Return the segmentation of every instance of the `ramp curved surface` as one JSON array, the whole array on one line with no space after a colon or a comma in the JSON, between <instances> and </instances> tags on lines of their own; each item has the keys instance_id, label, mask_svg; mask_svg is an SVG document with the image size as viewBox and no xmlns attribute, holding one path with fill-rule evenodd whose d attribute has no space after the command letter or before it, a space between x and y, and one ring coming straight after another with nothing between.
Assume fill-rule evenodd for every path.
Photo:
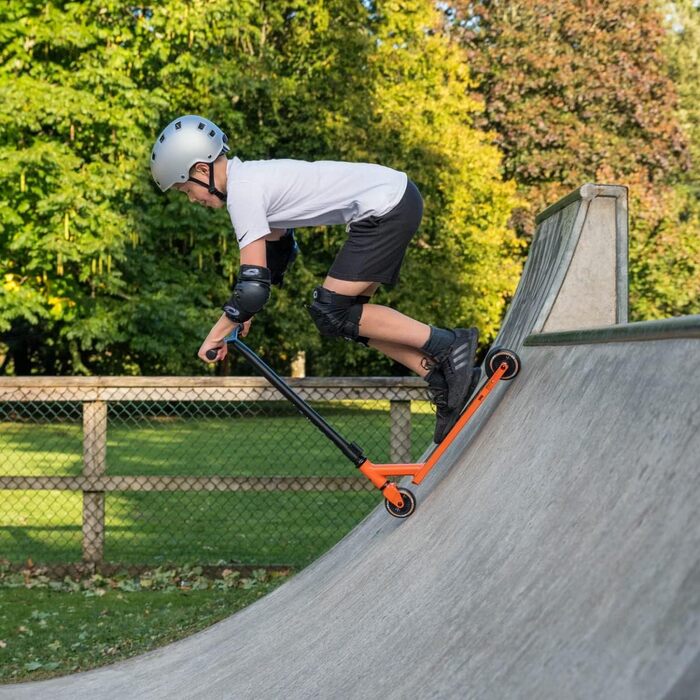
<instances>
[{"instance_id":1,"label":"ramp curved surface","mask_svg":"<svg viewBox=\"0 0 700 700\"><path fill-rule=\"evenodd\" d=\"M655 324L636 324L580 333L531 335L559 302L566 275L559 275L544 293L537 285L526 299L521 292L530 275L553 278L530 264L502 332L521 353L524 368L517 380L503 386L476 423L452 446L419 490L419 510L406 521L393 520L380 508L324 557L261 601L201 633L138 658L76 676L0 688L1 698L231 698L428 698L601 698L682 698L700 691L700 523L698 516L700 433L700 317ZM574 233L570 225L560 237L563 241Z\"/></svg>"}]
</instances>

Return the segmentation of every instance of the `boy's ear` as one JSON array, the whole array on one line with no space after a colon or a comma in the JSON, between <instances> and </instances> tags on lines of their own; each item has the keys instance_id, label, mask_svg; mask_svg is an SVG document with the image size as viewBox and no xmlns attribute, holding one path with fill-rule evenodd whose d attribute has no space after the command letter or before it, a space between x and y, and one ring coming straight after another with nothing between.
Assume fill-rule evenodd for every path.
<instances>
[{"instance_id":1,"label":"boy's ear","mask_svg":"<svg viewBox=\"0 0 700 700\"><path fill-rule=\"evenodd\" d=\"M202 162L198 162L191 168L190 172L190 176L194 176L207 177L209 172L209 168L207 163Z\"/></svg>"}]
</instances>

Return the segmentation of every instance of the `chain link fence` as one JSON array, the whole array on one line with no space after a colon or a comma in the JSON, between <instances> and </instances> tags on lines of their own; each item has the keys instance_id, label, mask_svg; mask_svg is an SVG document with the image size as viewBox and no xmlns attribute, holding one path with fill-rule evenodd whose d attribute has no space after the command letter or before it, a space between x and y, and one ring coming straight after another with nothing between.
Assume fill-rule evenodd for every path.
<instances>
[{"instance_id":1,"label":"chain link fence","mask_svg":"<svg viewBox=\"0 0 700 700\"><path fill-rule=\"evenodd\" d=\"M12 565L28 561L47 566L77 563L157 566L171 564L287 566L302 567L330 547L381 501L381 496L330 442L261 378L35 378L0 378L0 559ZM374 462L417 462L431 439L435 419L419 378L333 379L309 378L290 381L293 387L344 436L360 445Z\"/></svg>"}]
</instances>

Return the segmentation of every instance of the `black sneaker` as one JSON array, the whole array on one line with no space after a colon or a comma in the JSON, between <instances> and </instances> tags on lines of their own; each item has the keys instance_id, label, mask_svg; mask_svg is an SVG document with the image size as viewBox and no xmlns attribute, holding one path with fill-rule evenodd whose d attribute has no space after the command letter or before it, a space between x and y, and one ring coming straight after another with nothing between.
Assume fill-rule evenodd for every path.
<instances>
[{"instance_id":1,"label":"black sneaker","mask_svg":"<svg viewBox=\"0 0 700 700\"><path fill-rule=\"evenodd\" d=\"M448 423L450 425L455 424L452 420L452 411L448 408L447 403L448 388L446 380L440 369L434 366L424 378L428 383L428 390L431 402L436 406L436 425L434 435L434 441L439 443L449 431Z\"/></svg>"},{"instance_id":2,"label":"black sneaker","mask_svg":"<svg viewBox=\"0 0 700 700\"><path fill-rule=\"evenodd\" d=\"M446 406L441 409L439 407L436 413L437 417L434 435L434 442L438 444L444 439L458 420L467 403L477 386L481 377L481 371L479 367L474 367L471 374L471 379L464 404L457 409L452 410L447 408Z\"/></svg>"},{"instance_id":3,"label":"black sneaker","mask_svg":"<svg viewBox=\"0 0 700 700\"><path fill-rule=\"evenodd\" d=\"M478 331L475 327L468 329L454 329L456 338L450 347L435 359L437 368L441 370L447 382L448 388L447 407L452 410L460 410L464 405L469 394L469 389L472 379L472 372L478 341Z\"/></svg>"}]
</instances>

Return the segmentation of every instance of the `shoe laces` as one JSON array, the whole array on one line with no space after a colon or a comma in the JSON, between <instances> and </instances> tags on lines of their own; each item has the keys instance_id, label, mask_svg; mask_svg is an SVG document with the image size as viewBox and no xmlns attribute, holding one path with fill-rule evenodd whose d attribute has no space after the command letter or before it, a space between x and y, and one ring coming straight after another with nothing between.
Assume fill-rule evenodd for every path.
<instances>
[{"instance_id":1,"label":"shoe laces","mask_svg":"<svg viewBox=\"0 0 700 700\"><path fill-rule=\"evenodd\" d=\"M440 409L447 408L447 396L448 392L447 388L433 386L429 386L427 390L430 402L439 410Z\"/></svg>"}]
</instances>

